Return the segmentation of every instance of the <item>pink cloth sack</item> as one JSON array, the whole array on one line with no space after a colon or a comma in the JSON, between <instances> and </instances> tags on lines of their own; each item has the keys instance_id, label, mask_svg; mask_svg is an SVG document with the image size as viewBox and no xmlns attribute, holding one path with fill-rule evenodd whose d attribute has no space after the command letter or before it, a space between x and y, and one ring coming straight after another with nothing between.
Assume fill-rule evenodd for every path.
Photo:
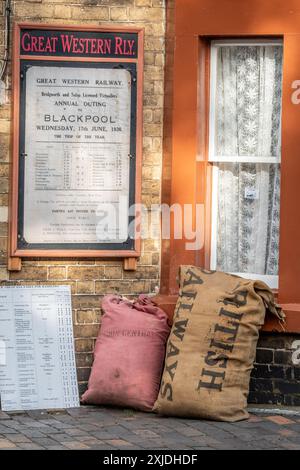
<instances>
[{"instance_id":1,"label":"pink cloth sack","mask_svg":"<svg viewBox=\"0 0 300 470\"><path fill-rule=\"evenodd\" d=\"M145 411L151 411L158 395L164 360L166 343L170 332L167 315L145 295L141 295L137 301L133 303L116 295L108 295L103 298L102 307L104 314L102 318L101 327L95 346L93 366L88 385L88 390L82 395L82 404L113 405L133 408Z\"/></svg>"}]
</instances>

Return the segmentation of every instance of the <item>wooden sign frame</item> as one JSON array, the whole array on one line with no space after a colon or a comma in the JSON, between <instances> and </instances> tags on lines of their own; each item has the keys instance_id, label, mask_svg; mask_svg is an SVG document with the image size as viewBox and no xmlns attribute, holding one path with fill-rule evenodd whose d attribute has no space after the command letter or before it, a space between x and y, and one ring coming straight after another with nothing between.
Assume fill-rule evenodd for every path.
<instances>
[{"instance_id":1,"label":"wooden sign frame","mask_svg":"<svg viewBox=\"0 0 300 470\"><path fill-rule=\"evenodd\" d=\"M130 241L128 240L121 246L108 247L107 243L97 246L69 246L65 244L61 246L29 246L23 238L20 228L22 223L22 192L24 184L21 171L24 171L24 147L22 143L24 139L24 124L21 109L24 113L24 91L22 94L22 72L27 64L38 64L43 61L54 65L68 62L77 66L88 67L90 63L97 67L108 67L113 64L121 68L127 67L130 72L135 69L135 75L133 79L135 89L133 93L135 99L130 102L135 105L130 114L135 116L134 137L131 133L134 127L130 126L130 178L129 189L132 193L129 204L139 204L141 200L142 122L143 74L143 54L144 30L140 28L94 27L82 27L63 25L16 23L14 27L13 61L13 107L12 164L10 192L10 226L8 270L21 270L21 258L32 258L39 257L56 258L60 257L67 258L125 258L124 267L131 270L135 268L136 263L135 259L140 255L140 240L136 224L134 230L136 235ZM86 51L82 53L83 46L65 54L59 44L62 34L78 37L78 43L81 37L86 45ZM113 47L106 51L101 46L103 40L112 40ZM125 42L129 38L133 38L130 47L121 48L122 40ZM51 55L51 44L55 46L55 50ZM47 44L45 38L50 37ZM39 40L40 35L45 37ZM132 214L130 220L134 220Z\"/></svg>"}]
</instances>

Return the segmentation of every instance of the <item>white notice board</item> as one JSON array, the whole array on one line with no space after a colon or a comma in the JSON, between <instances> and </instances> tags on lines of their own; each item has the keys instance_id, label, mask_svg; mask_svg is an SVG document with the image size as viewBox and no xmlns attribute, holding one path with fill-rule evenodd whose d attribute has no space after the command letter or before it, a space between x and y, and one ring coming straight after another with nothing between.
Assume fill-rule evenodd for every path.
<instances>
[{"instance_id":1,"label":"white notice board","mask_svg":"<svg viewBox=\"0 0 300 470\"><path fill-rule=\"evenodd\" d=\"M0 287L0 387L1 409L5 411L43 409L54 409L74 407L79 406L79 398L77 382L74 346L70 286L47 286L25 287Z\"/></svg>"},{"instance_id":2,"label":"white notice board","mask_svg":"<svg viewBox=\"0 0 300 470\"><path fill-rule=\"evenodd\" d=\"M67 67L31 65L26 72L26 121L25 144L26 150L24 192L24 238L27 243L33 244L70 243L74 244L87 243L124 243L128 237L128 215L130 148L131 84L130 71L116 68ZM116 214L116 223L103 221L103 212Z\"/></svg>"}]
</instances>

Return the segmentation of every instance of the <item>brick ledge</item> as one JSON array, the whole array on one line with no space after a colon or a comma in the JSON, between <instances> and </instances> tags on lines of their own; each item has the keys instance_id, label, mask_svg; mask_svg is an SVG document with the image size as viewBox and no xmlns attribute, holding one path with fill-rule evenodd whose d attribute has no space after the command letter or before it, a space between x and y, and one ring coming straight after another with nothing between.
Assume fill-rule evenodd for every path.
<instances>
[{"instance_id":1,"label":"brick ledge","mask_svg":"<svg viewBox=\"0 0 300 470\"><path fill-rule=\"evenodd\" d=\"M300 304L290 303L292 304L281 304L282 309L286 315L286 321L285 325L279 323L277 319L267 314L265 323L262 329L262 331L274 332L279 333L300 333ZM177 295L167 295L159 294L152 299L157 303L157 305L161 308L167 313L170 323L172 323L173 319L174 311L177 300Z\"/></svg>"}]
</instances>

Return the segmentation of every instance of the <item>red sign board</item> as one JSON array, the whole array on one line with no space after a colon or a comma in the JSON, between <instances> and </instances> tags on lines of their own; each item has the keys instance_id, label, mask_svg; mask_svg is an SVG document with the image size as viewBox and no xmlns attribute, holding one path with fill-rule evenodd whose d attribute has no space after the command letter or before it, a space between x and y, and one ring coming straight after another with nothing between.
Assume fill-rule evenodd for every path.
<instances>
[{"instance_id":1,"label":"red sign board","mask_svg":"<svg viewBox=\"0 0 300 470\"><path fill-rule=\"evenodd\" d=\"M22 29L20 37L20 51L21 55L47 56L68 57L83 57L132 58L137 58L138 54L138 33L124 32L83 31L69 30L44 30Z\"/></svg>"}]
</instances>

